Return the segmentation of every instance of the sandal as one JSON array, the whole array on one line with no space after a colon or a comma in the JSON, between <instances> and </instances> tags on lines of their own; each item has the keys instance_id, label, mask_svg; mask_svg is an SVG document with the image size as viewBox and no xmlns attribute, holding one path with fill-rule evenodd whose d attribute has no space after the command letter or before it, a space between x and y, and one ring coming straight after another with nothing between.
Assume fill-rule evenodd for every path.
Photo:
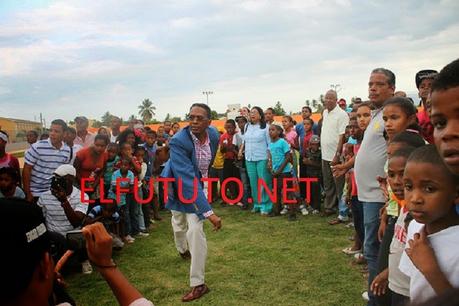
<instances>
[{"instance_id":1,"label":"sandal","mask_svg":"<svg viewBox=\"0 0 459 306\"><path fill-rule=\"evenodd\" d=\"M344 249L343 248L342 252L348 255L353 255L358 253L362 253L361 252L360 248L359 250L352 250L352 247L348 247Z\"/></svg>"},{"instance_id":2,"label":"sandal","mask_svg":"<svg viewBox=\"0 0 459 306\"><path fill-rule=\"evenodd\" d=\"M328 222L329 225L336 225L342 223L343 223L343 221L337 218L338 219L334 219Z\"/></svg>"}]
</instances>

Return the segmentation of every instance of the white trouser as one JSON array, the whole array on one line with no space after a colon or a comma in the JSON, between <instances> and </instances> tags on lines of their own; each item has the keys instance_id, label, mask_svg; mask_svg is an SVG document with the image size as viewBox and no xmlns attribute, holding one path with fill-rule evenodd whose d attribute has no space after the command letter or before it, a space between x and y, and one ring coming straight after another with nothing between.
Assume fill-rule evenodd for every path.
<instances>
[{"instance_id":1,"label":"white trouser","mask_svg":"<svg viewBox=\"0 0 459 306\"><path fill-rule=\"evenodd\" d=\"M193 287L201 285L205 283L204 279L205 277L205 266L207 254L207 246L206 237L203 228L203 220L200 220L196 214L192 213L185 213L172 210L172 228L173 228L175 244L178 252L183 253L189 250L191 254L190 279L190 286Z\"/></svg>"}]
</instances>

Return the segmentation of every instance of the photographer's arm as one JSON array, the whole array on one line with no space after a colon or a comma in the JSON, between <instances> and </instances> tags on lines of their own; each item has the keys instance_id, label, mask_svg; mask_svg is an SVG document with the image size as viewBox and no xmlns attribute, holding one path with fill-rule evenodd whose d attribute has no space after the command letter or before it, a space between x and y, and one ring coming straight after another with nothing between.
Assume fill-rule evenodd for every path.
<instances>
[{"instance_id":1,"label":"photographer's arm","mask_svg":"<svg viewBox=\"0 0 459 306\"><path fill-rule=\"evenodd\" d=\"M143 297L139 291L132 285L128 281L114 263L112 259L112 237L107 232L101 223L94 223L94 224L86 226L82 231L86 241L86 247L89 259L96 267L102 276L107 282L120 305L126 306Z\"/></svg>"}]
</instances>

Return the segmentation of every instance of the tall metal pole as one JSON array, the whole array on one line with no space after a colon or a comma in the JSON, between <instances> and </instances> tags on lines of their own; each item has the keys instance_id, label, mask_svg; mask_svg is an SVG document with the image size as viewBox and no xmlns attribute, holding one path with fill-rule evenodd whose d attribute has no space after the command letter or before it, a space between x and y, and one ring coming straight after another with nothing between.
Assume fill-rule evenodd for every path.
<instances>
[{"instance_id":1,"label":"tall metal pole","mask_svg":"<svg viewBox=\"0 0 459 306\"><path fill-rule=\"evenodd\" d=\"M206 100L208 106L209 104L209 95L213 94L213 92L211 91L203 91L202 94L205 95L206 95Z\"/></svg>"}]
</instances>

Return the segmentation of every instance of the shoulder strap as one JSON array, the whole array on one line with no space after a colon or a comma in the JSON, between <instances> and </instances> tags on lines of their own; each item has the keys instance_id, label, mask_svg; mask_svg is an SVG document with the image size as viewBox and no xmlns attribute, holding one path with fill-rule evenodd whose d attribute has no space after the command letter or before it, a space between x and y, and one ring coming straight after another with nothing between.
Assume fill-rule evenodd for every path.
<instances>
[{"instance_id":1,"label":"shoulder strap","mask_svg":"<svg viewBox=\"0 0 459 306\"><path fill-rule=\"evenodd\" d=\"M69 161L70 163L73 157L73 147L74 146L70 147L70 152Z\"/></svg>"}]
</instances>

